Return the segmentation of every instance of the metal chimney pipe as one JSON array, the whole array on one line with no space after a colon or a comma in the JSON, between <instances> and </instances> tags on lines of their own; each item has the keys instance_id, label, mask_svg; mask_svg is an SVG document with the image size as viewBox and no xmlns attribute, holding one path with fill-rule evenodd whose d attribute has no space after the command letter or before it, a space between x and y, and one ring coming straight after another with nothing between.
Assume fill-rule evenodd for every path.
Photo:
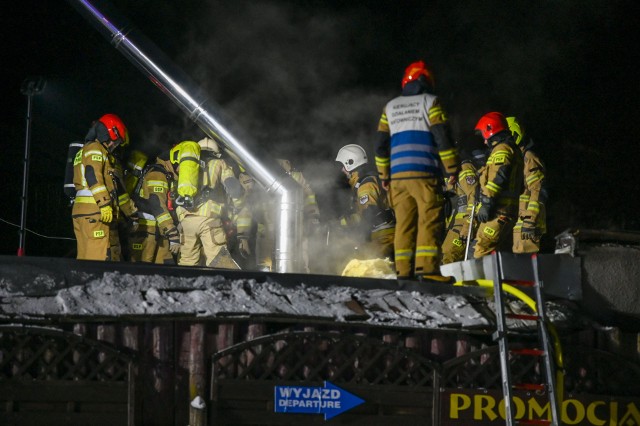
<instances>
[{"instance_id":1,"label":"metal chimney pipe","mask_svg":"<svg viewBox=\"0 0 640 426\"><path fill-rule=\"evenodd\" d=\"M206 97L198 87L149 40L132 26L106 2L98 0L68 0L70 4L110 41L112 45L148 76L152 83L157 87L184 111L208 136L220 142L240 159L247 170L267 191L279 197L277 232L275 244L275 272L302 272L301 255L303 194L301 188L268 153L250 138L222 112L221 107ZM96 7L93 3L100 3L100 8Z\"/></svg>"}]
</instances>

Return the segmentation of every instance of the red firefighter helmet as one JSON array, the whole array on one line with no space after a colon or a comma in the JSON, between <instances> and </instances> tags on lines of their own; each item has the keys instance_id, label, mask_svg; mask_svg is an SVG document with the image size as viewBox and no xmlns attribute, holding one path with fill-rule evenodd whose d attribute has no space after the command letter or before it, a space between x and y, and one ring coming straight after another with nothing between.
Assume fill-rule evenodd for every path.
<instances>
[{"instance_id":1,"label":"red firefighter helmet","mask_svg":"<svg viewBox=\"0 0 640 426\"><path fill-rule=\"evenodd\" d=\"M124 147L128 145L129 139L128 131L122 120L118 116L114 114L104 114L98 121L104 125L107 129L109 134L110 140L115 141L120 140L120 145Z\"/></svg>"},{"instance_id":2,"label":"red firefighter helmet","mask_svg":"<svg viewBox=\"0 0 640 426\"><path fill-rule=\"evenodd\" d=\"M502 113L496 112L491 112L486 114L480 119L476 125L475 130L480 133L485 140L489 140L492 136L500 132L508 129L508 125L505 117Z\"/></svg>"},{"instance_id":3,"label":"red firefighter helmet","mask_svg":"<svg viewBox=\"0 0 640 426\"><path fill-rule=\"evenodd\" d=\"M424 76L427 82L432 87L434 83L431 73L427 68L423 61L416 61L411 64L406 68L402 82L402 88L404 88L406 84L412 81L418 80L422 76Z\"/></svg>"}]
</instances>

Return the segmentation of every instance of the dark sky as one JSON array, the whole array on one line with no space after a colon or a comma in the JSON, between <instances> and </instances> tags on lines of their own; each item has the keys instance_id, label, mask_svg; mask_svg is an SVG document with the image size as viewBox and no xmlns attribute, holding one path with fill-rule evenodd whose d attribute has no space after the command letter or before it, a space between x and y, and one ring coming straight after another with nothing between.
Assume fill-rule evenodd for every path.
<instances>
[{"instance_id":1,"label":"dark sky","mask_svg":"<svg viewBox=\"0 0 640 426\"><path fill-rule=\"evenodd\" d=\"M634 230L639 228L635 204L637 195L636 168L640 87L637 77L638 47L636 41L640 8L637 1L505 1L257 0L186 1L114 0L112 4L196 83L257 142L276 157L290 157L312 182L321 202L332 203L340 168L334 162L336 151L346 143L359 143L372 155L372 143L381 110L386 101L399 94L400 80L406 64L423 58L435 75L437 92L449 113L454 137L462 147L480 143L472 127L484 113L495 110L519 117L547 164L550 194L549 223L551 236L568 227L597 227ZM67 144L83 138L92 120L108 112L119 113L131 131L132 145L152 153L185 139L198 139L203 135L185 115L67 2L25 0L2 12L3 165L0 176L7 185L0 219L19 224L27 101L19 87L27 75L43 75L47 80L46 90L33 101L28 227L45 235L74 236L62 190ZM15 228L0 221L1 254L14 254L19 236ZM29 236L31 253L58 247L64 255L74 244Z\"/></svg>"}]
</instances>

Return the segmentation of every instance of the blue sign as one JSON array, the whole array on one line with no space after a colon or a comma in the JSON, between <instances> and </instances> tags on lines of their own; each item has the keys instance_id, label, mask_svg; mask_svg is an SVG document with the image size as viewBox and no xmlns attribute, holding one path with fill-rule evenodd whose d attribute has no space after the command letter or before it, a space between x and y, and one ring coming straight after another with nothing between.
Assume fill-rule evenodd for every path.
<instances>
[{"instance_id":1,"label":"blue sign","mask_svg":"<svg viewBox=\"0 0 640 426\"><path fill-rule=\"evenodd\" d=\"M276 386L274 390L274 404L275 412L284 413L324 414L324 419L328 420L365 402L364 400L338 387L325 380L323 387L280 386Z\"/></svg>"}]
</instances>

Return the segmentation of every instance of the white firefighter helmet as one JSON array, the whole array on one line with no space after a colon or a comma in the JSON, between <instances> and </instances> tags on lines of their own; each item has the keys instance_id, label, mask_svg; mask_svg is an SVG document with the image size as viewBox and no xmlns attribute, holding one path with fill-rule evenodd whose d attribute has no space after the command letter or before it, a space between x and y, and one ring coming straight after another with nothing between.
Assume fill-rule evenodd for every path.
<instances>
[{"instance_id":1,"label":"white firefighter helmet","mask_svg":"<svg viewBox=\"0 0 640 426\"><path fill-rule=\"evenodd\" d=\"M360 146L356 144L348 144L341 148L338 152L336 159L336 161L342 163L346 171L350 172L362 165L367 164L368 161L366 151Z\"/></svg>"},{"instance_id":2,"label":"white firefighter helmet","mask_svg":"<svg viewBox=\"0 0 640 426\"><path fill-rule=\"evenodd\" d=\"M213 153L216 157L221 157L222 154L220 149L218 143L212 139L208 137L204 138L197 142L200 146L202 151L209 151Z\"/></svg>"}]
</instances>

